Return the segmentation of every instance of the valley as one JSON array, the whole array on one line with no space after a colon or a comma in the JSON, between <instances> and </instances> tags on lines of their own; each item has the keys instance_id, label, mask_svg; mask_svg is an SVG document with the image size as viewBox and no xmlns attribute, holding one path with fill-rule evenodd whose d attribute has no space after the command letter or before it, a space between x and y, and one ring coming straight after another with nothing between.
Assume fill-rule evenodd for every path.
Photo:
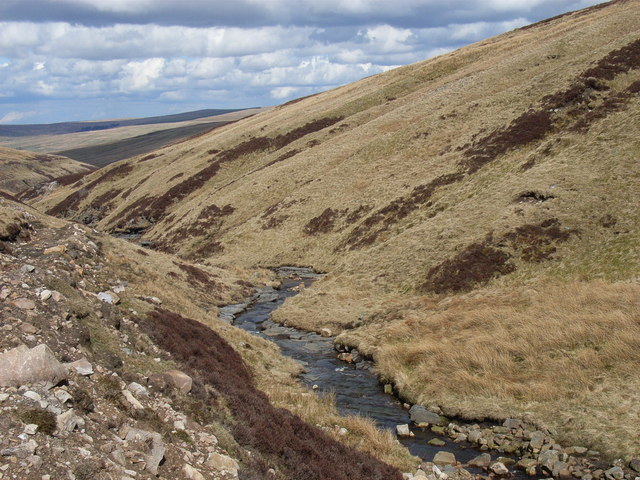
<instances>
[{"instance_id":1,"label":"valley","mask_svg":"<svg viewBox=\"0 0 640 480\"><path fill-rule=\"evenodd\" d=\"M51 435L36 438L44 463L64 442L110 460L86 469L140 478L261 478L358 479L580 478L584 480L634 480L640 473L640 217L637 199L640 194L640 1L618 0L570 13L496 36L443 55L271 108L245 110L170 122L11 140L13 146L55 149L57 156L1 148L0 242L3 350L46 344L65 366L85 358L96 372L86 376L69 366L69 383L35 392L65 416L71 407L94 439L91 443L74 427L61 434L61 417ZM0 386L0 406L13 413L2 427L18 436L27 402L22 384ZM150 469L131 460L135 455L152 455L160 446L128 446L127 428L161 435L165 461ZM190 393L152 385L152 375L177 370L194 381ZM34 449L14 463L32 474ZM95 399L93 409L82 410L79 388ZM58 406L61 389L73 397Z\"/></svg>"}]
</instances>

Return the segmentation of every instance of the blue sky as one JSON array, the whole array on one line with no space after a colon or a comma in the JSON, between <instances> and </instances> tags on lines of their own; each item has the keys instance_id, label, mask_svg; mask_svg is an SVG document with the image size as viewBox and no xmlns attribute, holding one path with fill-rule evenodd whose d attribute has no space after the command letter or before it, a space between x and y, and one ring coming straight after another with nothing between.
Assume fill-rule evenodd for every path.
<instances>
[{"instance_id":1,"label":"blue sky","mask_svg":"<svg viewBox=\"0 0 640 480\"><path fill-rule=\"evenodd\" d=\"M206 108L236 108L273 105L335 87L405 64L423 60L468 44L551 16L597 4L599 0L453 0L446 2L430 0L226 0L1 0L0 5L0 123L43 123L159 115Z\"/></svg>"}]
</instances>

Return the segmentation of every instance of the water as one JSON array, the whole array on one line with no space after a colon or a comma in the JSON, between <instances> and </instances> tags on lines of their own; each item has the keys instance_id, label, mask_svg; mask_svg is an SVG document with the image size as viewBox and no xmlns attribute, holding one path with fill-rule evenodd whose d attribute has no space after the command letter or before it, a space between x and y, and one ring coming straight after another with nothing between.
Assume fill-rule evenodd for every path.
<instances>
[{"instance_id":1,"label":"water","mask_svg":"<svg viewBox=\"0 0 640 480\"><path fill-rule=\"evenodd\" d=\"M254 304L245 312L237 316L233 325L275 342L284 354L298 361L305 369L300 378L309 387L317 386L320 393L333 393L337 407L342 414L357 414L374 419L379 427L395 431L396 424L411 424L408 413L396 398L385 393L376 376L366 369L358 369L337 359L333 344L333 339L276 324L269 319L270 313L280 306L287 298L294 295L298 292L290 289L303 282L307 287L314 281L313 277L300 280L283 280L277 301ZM398 439L411 453L427 461L431 461L436 452L444 450L454 453L458 461L465 463L482 453L469 444L456 444L448 438L416 427L413 431L415 437ZM446 446L436 447L426 444L430 439L436 437L446 442Z\"/></svg>"}]
</instances>

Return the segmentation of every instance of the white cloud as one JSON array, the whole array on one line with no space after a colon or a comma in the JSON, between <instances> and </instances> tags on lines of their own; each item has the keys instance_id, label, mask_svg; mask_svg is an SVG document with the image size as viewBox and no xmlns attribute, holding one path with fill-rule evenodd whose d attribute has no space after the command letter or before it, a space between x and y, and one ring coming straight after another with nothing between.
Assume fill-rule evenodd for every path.
<instances>
[{"instance_id":1,"label":"white cloud","mask_svg":"<svg viewBox=\"0 0 640 480\"><path fill-rule=\"evenodd\" d=\"M10 123L18 121L29 117L37 114L39 112L32 111L20 112L16 111L12 111L7 113L0 118L0 123Z\"/></svg>"},{"instance_id":2,"label":"white cloud","mask_svg":"<svg viewBox=\"0 0 640 480\"><path fill-rule=\"evenodd\" d=\"M123 66L119 83L119 88L121 92L127 93L144 90L150 90L155 88L154 81L160 77L162 69L165 64L165 60L161 58L153 58L138 62L129 62Z\"/></svg>"}]
</instances>

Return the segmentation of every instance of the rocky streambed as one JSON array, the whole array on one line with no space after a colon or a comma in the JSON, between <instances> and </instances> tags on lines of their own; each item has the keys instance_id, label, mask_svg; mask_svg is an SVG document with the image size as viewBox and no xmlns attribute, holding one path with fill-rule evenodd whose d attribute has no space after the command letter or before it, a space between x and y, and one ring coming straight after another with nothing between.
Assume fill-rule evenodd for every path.
<instances>
[{"instance_id":1,"label":"rocky streambed","mask_svg":"<svg viewBox=\"0 0 640 480\"><path fill-rule=\"evenodd\" d=\"M440 480L450 477L463 478L477 476L524 478L580 478L584 480L639 480L640 462L636 461L626 464L621 461L611 465L598 461L598 453L579 446L564 447L556 443L550 431L540 430L517 419L508 419L501 423L466 423L445 418L439 408L405 404L393 395L391 385L381 385L373 372L373 363L354 350L342 345L335 345L330 332L325 330L319 334L277 324L270 319L270 314L287 299L313 283L320 275L308 269L282 266L277 272L283 280L279 289L268 287L261 289L244 303L222 307L219 315L221 319L275 342L284 354L298 361L304 367L299 379L320 394L333 393L339 411L344 414L357 414L374 419L379 426L396 432L399 441L413 454L424 460L417 472L406 474L406 478Z\"/></svg>"}]
</instances>

